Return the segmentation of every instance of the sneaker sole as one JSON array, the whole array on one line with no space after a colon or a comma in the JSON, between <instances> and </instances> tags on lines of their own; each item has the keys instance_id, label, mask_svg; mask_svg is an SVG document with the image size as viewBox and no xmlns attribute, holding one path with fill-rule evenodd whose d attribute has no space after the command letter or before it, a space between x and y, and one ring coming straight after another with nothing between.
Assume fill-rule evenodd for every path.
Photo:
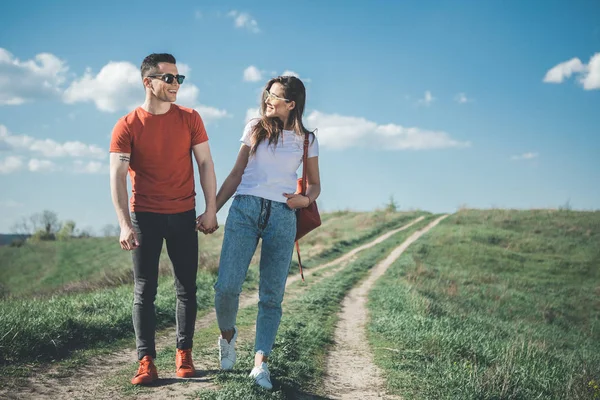
<instances>
[{"instance_id":1,"label":"sneaker sole","mask_svg":"<svg viewBox=\"0 0 600 400\"><path fill-rule=\"evenodd\" d=\"M177 377L185 378L189 378L194 377L196 376L196 372L185 372L177 371L176 374Z\"/></svg>"}]
</instances>

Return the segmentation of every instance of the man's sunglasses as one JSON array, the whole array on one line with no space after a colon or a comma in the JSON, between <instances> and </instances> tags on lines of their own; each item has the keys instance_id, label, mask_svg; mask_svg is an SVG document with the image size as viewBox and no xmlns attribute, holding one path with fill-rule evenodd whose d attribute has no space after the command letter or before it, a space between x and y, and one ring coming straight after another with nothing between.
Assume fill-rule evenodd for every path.
<instances>
[{"instance_id":1,"label":"man's sunglasses","mask_svg":"<svg viewBox=\"0 0 600 400\"><path fill-rule=\"evenodd\" d=\"M148 75L149 78L158 78L162 80L168 84L172 84L176 78L178 84L182 84L186 76L182 75L175 75L168 73L166 74L160 74Z\"/></svg>"}]
</instances>

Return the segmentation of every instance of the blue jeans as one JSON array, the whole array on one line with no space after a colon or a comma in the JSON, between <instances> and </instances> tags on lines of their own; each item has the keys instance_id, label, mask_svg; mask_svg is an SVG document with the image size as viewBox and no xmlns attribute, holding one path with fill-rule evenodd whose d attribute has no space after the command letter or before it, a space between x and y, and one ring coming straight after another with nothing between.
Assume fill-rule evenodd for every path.
<instances>
[{"instance_id":1,"label":"blue jeans","mask_svg":"<svg viewBox=\"0 0 600 400\"><path fill-rule=\"evenodd\" d=\"M230 331L234 328L239 305L239 298L249 265L257 247L259 238L262 238L260 269L258 314L256 324L255 351L266 356L271 352L282 315L282 303L292 255L296 231L296 214L287 204L248 195L237 195L233 201L226 222L218 276L215 286L215 306L219 329L223 331Z\"/></svg>"}]
</instances>

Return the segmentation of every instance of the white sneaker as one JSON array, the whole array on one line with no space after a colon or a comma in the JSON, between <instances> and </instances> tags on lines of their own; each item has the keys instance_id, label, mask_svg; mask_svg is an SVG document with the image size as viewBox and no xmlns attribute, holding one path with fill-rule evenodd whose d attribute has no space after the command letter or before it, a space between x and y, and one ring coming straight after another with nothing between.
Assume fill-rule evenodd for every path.
<instances>
[{"instance_id":1,"label":"white sneaker","mask_svg":"<svg viewBox=\"0 0 600 400\"><path fill-rule=\"evenodd\" d=\"M249 376L255 379L255 382L260 386L270 391L273 387L271 382L270 375L267 364L263 361L259 367L255 366L252 370Z\"/></svg>"},{"instance_id":2,"label":"white sneaker","mask_svg":"<svg viewBox=\"0 0 600 400\"><path fill-rule=\"evenodd\" d=\"M220 336L218 340L219 352L220 363L221 369L226 370L232 370L236 360L235 342L236 342L238 331L236 327L234 327L234 334L230 342Z\"/></svg>"}]
</instances>

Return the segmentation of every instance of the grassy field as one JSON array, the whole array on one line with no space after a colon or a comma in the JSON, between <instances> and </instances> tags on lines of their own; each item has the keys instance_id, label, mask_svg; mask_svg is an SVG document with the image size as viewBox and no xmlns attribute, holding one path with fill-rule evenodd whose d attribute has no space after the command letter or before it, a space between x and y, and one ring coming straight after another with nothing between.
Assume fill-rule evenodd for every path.
<instances>
[{"instance_id":1,"label":"grassy field","mask_svg":"<svg viewBox=\"0 0 600 400\"><path fill-rule=\"evenodd\" d=\"M130 283L77 293L61 293L41 298L30 298L18 297L0 301L0 365L13 366L35 361L49 361L67 357L71 350L106 345L118 339L131 336L133 331L131 320L132 288ZM329 260L357 245L367 241L389 227L399 226L416 217L419 213L347 213L341 218L337 215L325 216L324 229L315 230L314 236L321 237L311 244L309 235L302 250L311 255L306 262L308 268L312 265ZM175 295L172 285L172 278L163 276L160 280L155 304L159 328L175 324ZM212 307L214 297L212 286L216 278L213 270L201 270L198 276L198 303L200 311ZM219 236L201 236L201 241L210 240L214 246L204 245L204 251L212 254L213 265L220 246ZM62 249L69 246L74 248L82 242L75 240L67 243L42 243L40 252L45 251L53 245ZM257 273L254 267L249 271L246 288L251 290L256 287ZM78 268L73 264L62 264L61 268L69 270ZM28 246L20 248L9 248L10 251L21 250L28 253ZM117 258L126 253L119 250ZM298 273L293 266L290 273ZM54 250L54 254L59 254L62 250ZM70 254L82 254L73 250ZM40 271L47 270L40 267Z\"/></svg>"},{"instance_id":2,"label":"grassy field","mask_svg":"<svg viewBox=\"0 0 600 400\"><path fill-rule=\"evenodd\" d=\"M300 289L296 295L288 293L281 324L271 358L269 362L275 390L268 392L256 386L248 377L248 373L254 361L253 340L248 341L238 346L238 358L234 371L218 373L215 382L220 386L219 390L197 391L193 397L201 399L235 400L240 399L294 399L321 395L327 349L332 343L332 338L341 302L349 290L376 264L384 258L413 232L422 227L433 217L430 217L407 230L397 233L382 243L361 253L359 258L354 260L340 271L319 281L319 275L310 276L310 287L300 282L296 284ZM194 348L194 359L216 358L215 338L219 335L216 324L197 333L199 339ZM132 363L131 367L117 373L110 384L120 386L122 395L153 395L152 388L134 387L128 383L137 366ZM248 332L251 337L256 318L257 306L241 309L235 324L240 332ZM165 348L157 354L157 368L161 371L174 369L173 348Z\"/></svg>"},{"instance_id":3,"label":"grassy field","mask_svg":"<svg viewBox=\"0 0 600 400\"><path fill-rule=\"evenodd\" d=\"M453 215L416 243L397 261L371 292L369 304L371 316L369 335L378 363L386 372L389 389L407 399L599 399L600 392L600 212L544 211L466 211Z\"/></svg>"},{"instance_id":4,"label":"grassy field","mask_svg":"<svg viewBox=\"0 0 600 400\"><path fill-rule=\"evenodd\" d=\"M389 391L408 399L600 399L600 212L550 211L462 210L442 222L410 247L376 284L369 296L370 319L368 337L377 362L385 374ZM14 290L0 305L0 375L19 375L27 363L62 359L77 361L70 351L77 348L100 349L114 341L132 338L130 280L108 282L106 276L117 276L130 268L129 253L106 249L108 264L124 255L128 262L114 268L115 275L100 276L93 268L53 285L37 280L38 292L27 291L26 279L21 287L13 280ZM427 221L395 235L379 245L363 252L342 270L320 281L315 273L313 283L288 299L271 363L276 390L268 394L246 379L253 353L250 342L240 347L238 367L231 373L218 373L219 390L195 393L198 398L230 399L237 398L293 398L323 395L324 361L332 337L339 305L346 293L386 254ZM364 213L340 212L323 215L324 226L310 234L300 245L307 268L329 261L390 229L401 226L421 214L432 220L429 213ZM201 236L201 251L206 259L198 279L198 303L203 311L211 307L221 236ZM76 260L86 243L77 241L62 243L46 243L36 250L61 268L76 269L75 263L60 263L56 260ZM160 327L174 325L175 298L170 277L162 276L156 305ZM195 357L214 357L215 325L199 333L198 345L194 347ZM131 370L117 372L111 385L122 385L122 395L151 393L151 389L134 388L128 383L135 365L132 361ZM28 248L0 248L1 263L17 274L19 270L5 261L6 254L35 280L16 251ZM257 307L241 310L238 327L251 336ZM157 364L163 369L173 369L173 348L159 350ZM245 290L256 290L257 270L252 266ZM61 275L47 267L38 272L46 276ZM81 244L80 252L67 248ZM295 262L289 273L298 274Z\"/></svg>"},{"instance_id":5,"label":"grassy field","mask_svg":"<svg viewBox=\"0 0 600 400\"><path fill-rule=\"evenodd\" d=\"M21 248L4 246L0 247L0 297L20 297L43 296L60 292L79 292L131 283L133 279L131 269L131 254L120 249L117 237L76 239L63 242L50 242L28 243ZM308 264L311 256L332 248L335 243L356 243L379 232L389 226L393 226L404 213L371 212L366 213L342 211L322 215L323 225L301 240L301 250L304 258ZM217 270L220 250L223 237L223 227L211 235L199 235L200 269L213 273ZM160 266L162 274L169 275L171 266L164 246ZM260 247L256 257L260 255Z\"/></svg>"}]
</instances>

